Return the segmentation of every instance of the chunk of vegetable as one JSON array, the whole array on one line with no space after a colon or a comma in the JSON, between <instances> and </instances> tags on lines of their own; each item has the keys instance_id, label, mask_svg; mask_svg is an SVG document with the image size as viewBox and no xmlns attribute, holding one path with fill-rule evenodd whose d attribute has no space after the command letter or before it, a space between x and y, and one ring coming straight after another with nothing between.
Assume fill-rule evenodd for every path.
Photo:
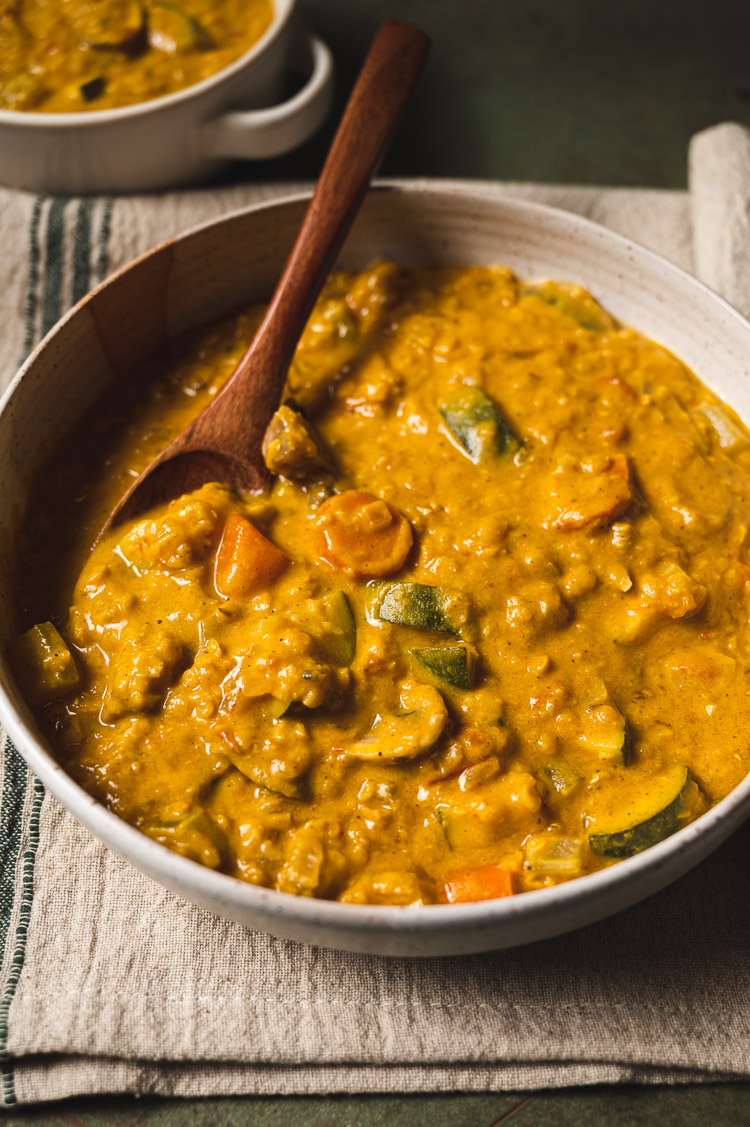
<instances>
[{"instance_id":1,"label":"chunk of vegetable","mask_svg":"<svg viewBox=\"0 0 750 1127\"><path fill-rule=\"evenodd\" d=\"M666 838L694 819L706 806L705 799L687 767L681 766L672 769L656 780L628 804L628 814L617 814L608 819L614 825L610 830L605 819L597 820L595 824L596 832L589 834L589 844L595 855L610 859L623 859L634 855Z\"/></svg>"},{"instance_id":2,"label":"chunk of vegetable","mask_svg":"<svg viewBox=\"0 0 750 1127\"><path fill-rule=\"evenodd\" d=\"M289 563L289 558L256 529L249 521L237 513L233 513L227 518L216 558L214 583L218 594L226 598L244 599L273 584Z\"/></svg>"},{"instance_id":3,"label":"chunk of vegetable","mask_svg":"<svg viewBox=\"0 0 750 1127\"><path fill-rule=\"evenodd\" d=\"M321 447L319 439L304 416L290 404L283 404L274 414L264 435L262 450L266 465L271 473L295 479L303 479L330 473L331 466Z\"/></svg>"},{"instance_id":4,"label":"chunk of vegetable","mask_svg":"<svg viewBox=\"0 0 750 1127\"><path fill-rule=\"evenodd\" d=\"M644 640L664 622L691 617L701 611L707 596L707 588L697 582L674 561L663 561L650 573L643 576L638 586L625 602L626 610L625 622L617 632L616 641L623 643L637 643Z\"/></svg>"},{"instance_id":5,"label":"chunk of vegetable","mask_svg":"<svg viewBox=\"0 0 750 1127\"><path fill-rule=\"evenodd\" d=\"M166 817L162 820L145 824L142 829L146 835L181 855L198 862L212 869L218 868L226 848L226 838L223 832L203 809L197 809L184 816L172 820Z\"/></svg>"},{"instance_id":6,"label":"chunk of vegetable","mask_svg":"<svg viewBox=\"0 0 750 1127\"><path fill-rule=\"evenodd\" d=\"M497 410L492 401L482 389L477 387L461 387L452 392L437 405L449 431L473 462L477 464L501 455L513 453L519 449L521 441Z\"/></svg>"},{"instance_id":7,"label":"chunk of vegetable","mask_svg":"<svg viewBox=\"0 0 750 1127\"><path fill-rule=\"evenodd\" d=\"M479 901L510 896L517 892L517 875L505 865L492 864L475 868L463 869L452 874L445 880L444 893L448 903L458 903Z\"/></svg>"},{"instance_id":8,"label":"chunk of vegetable","mask_svg":"<svg viewBox=\"0 0 750 1127\"><path fill-rule=\"evenodd\" d=\"M352 745L349 750L350 754L361 759L384 759L391 760L415 758L430 748L442 734L448 719L447 709L442 697L436 689L427 685L406 683L401 686L400 696L401 712L377 717L370 733Z\"/></svg>"},{"instance_id":9,"label":"chunk of vegetable","mask_svg":"<svg viewBox=\"0 0 750 1127\"><path fill-rule=\"evenodd\" d=\"M148 33L149 44L156 49L169 54L211 49L214 45L211 37L201 23L177 5L165 0L149 4Z\"/></svg>"},{"instance_id":10,"label":"chunk of vegetable","mask_svg":"<svg viewBox=\"0 0 750 1127\"><path fill-rule=\"evenodd\" d=\"M545 785L562 797L568 797L582 781L581 775L573 769L569 763L559 759L550 762L542 766L538 772Z\"/></svg>"},{"instance_id":11,"label":"chunk of vegetable","mask_svg":"<svg viewBox=\"0 0 750 1127\"><path fill-rule=\"evenodd\" d=\"M750 443L747 433L738 421L734 419L726 407L718 404L705 403L699 405L696 411L709 422L720 447L725 450L732 451L746 448Z\"/></svg>"},{"instance_id":12,"label":"chunk of vegetable","mask_svg":"<svg viewBox=\"0 0 750 1127\"><path fill-rule=\"evenodd\" d=\"M83 101L90 103L101 97L106 88L106 77L99 75L87 80L80 84L79 89Z\"/></svg>"},{"instance_id":13,"label":"chunk of vegetable","mask_svg":"<svg viewBox=\"0 0 750 1127\"><path fill-rule=\"evenodd\" d=\"M455 646L410 649L409 653L421 669L442 684L461 690L470 690L474 683L476 652L472 646L463 643Z\"/></svg>"},{"instance_id":14,"label":"chunk of vegetable","mask_svg":"<svg viewBox=\"0 0 750 1127\"><path fill-rule=\"evenodd\" d=\"M93 47L127 50L133 49L145 31L145 10L137 0L62 0L62 9L65 18L83 42Z\"/></svg>"},{"instance_id":15,"label":"chunk of vegetable","mask_svg":"<svg viewBox=\"0 0 750 1127\"><path fill-rule=\"evenodd\" d=\"M287 739L269 739L248 749L240 744L232 730L224 729L218 733L225 745L227 758L238 771L252 782L286 798L300 799L309 797L307 783L305 777L311 762L308 748L305 743L291 737Z\"/></svg>"},{"instance_id":16,"label":"chunk of vegetable","mask_svg":"<svg viewBox=\"0 0 750 1127\"><path fill-rule=\"evenodd\" d=\"M521 291L521 296L533 296L556 308L565 315L571 318L584 328L598 333L617 328L617 323L587 291L575 284L552 281L545 281L532 285L525 286Z\"/></svg>"},{"instance_id":17,"label":"chunk of vegetable","mask_svg":"<svg viewBox=\"0 0 750 1127\"><path fill-rule=\"evenodd\" d=\"M580 741L583 745L597 751L602 759L609 760L625 767L629 764L632 754L632 745L629 726L625 717L614 705L605 703L587 708L583 714Z\"/></svg>"},{"instance_id":18,"label":"chunk of vegetable","mask_svg":"<svg viewBox=\"0 0 750 1127\"><path fill-rule=\"evenodd\" d=\"M321 622L318 636L334 662L339 665L348 666L354 659L356 648L356 624L349 600L344 592L339 590L324 597L321 601Z\"/></svg>"},{"instance_id":19,"label":"chunk of vegetable","mask_svg":"<svg viewBox=\"0 0 750 1127\"><path fill-rule=\"evenodd\" d=\"M367 612L369 621L381 620L401 625L459 635L469 616L469 602L467 596L458 590L415 583L398 582L370 584Z\"/></svg>"},{"instance_id":20,"label":"chunk of vegetable","mask_svg":"<svg viewBox=\"0 0 750 1127\"><path fill-rule=\"evenodd\" d=\"M611 459L607 469L600 472L590 472L577 465L561 467L551 478L550 498L553 504L549 513L542 522L544 529L574 530L605 526L611 523L625 511L632 498L631 470L628 460L624 455L617 455Z\"/></svg>"},{"instance_id":21,"label":"chunk of vegetable","mask_svg":"<svg viewBox=\"0 0 750 1127\"><path fill-rule=\"evenodd\" d=\"M80 685L80 675L73 655L58 631L51 622L44 622L33 627L20 637L18 644L22 675L27 693L39 702L50 702L77 690Z\"/></svg>"},{"instance_id":22,"label":"chunk of vegetable","mask_svg":"<svg viewBox=\"0 0 750 1127\"><path fill-rule=\"evenodd\" d=\"M404 565L412 546L412 531L409 522L394 508L382 500L363 490L349 490L331 497L320 506L316 520L316 542L321 559L353 576L378 578L387 576L397 571Z\"/></svg>"},{"instance_id":23,"label":"chunk of vegetable","mask_svg":"<svg viewBox=\"0 0 750 1127\"><path fill-rule=\"evenodd\" d=\"M525 844L525 863L527 868L537 873L573 876L580 874L583 867L583 839L559 835L540 835L529 838Z\"/></svg>"},{"instance_id":24,"label":"chunk of vegetable","mask_svg":"<svg viewBox=\"0 0 750 1127\"><path fill-rule=\"evenodd\" d=\"M7 82L0 86L0 108L15 110L27 110L35 108L43 101L47 94L47 90L39 77L24 71L17 74ZM4 46L0 37L0 56Z\"/></svg>"}]
</instances>

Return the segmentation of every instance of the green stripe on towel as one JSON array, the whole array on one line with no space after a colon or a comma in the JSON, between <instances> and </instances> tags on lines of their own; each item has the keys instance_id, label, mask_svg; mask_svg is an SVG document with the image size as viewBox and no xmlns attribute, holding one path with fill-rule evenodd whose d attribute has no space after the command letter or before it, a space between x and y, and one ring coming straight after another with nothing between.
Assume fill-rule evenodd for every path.
<instances>
[{"instance_id":1,"label":"green stripe on towel","mask_svg":"<svg viewBox=\"0 0 750 1127\"><path fill-rule=\"evenodd\" d=\"M91 243L92 221L95 201L90 198L83 198L78 203L74 237L73 260L72 303L76 303L84 297L91 287Z\"/></svg>"}]
</instances>

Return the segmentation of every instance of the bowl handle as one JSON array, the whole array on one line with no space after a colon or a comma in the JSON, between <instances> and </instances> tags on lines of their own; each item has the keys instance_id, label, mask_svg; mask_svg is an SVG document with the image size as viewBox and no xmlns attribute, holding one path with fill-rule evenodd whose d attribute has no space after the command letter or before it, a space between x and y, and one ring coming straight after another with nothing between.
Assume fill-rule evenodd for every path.
<instances>
[{"instance_id":1,"label":"bowl handle","mask_svg":"<svg viewBox=\"0 0 750 1127\"><path fill-rule=\"evenodd\" d=\"M220 115L204 125L201 130L203 155L209 158L263 159L278 156L299 146L315 132L327 117L332 105L334 65L331 53L323 41L303 30L295 46L294 56L304 58L308 68L312 64L311 73L304 86L287 101L268 108L230 111Z\"/></svg>"}]
</instances>

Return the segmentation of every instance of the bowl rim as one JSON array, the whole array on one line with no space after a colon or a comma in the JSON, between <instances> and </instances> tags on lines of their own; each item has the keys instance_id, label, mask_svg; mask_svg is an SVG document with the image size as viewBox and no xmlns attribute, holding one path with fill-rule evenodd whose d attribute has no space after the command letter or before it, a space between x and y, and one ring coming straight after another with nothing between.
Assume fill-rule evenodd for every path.
<instances>
[{"instance_id":1,"label":"bowl rim","mask_svg":"<svg viewBox=\"0 0 750 1127\"><path fill-rule=\"evenodd\" d=\"M18 128L28 127L33 129L50 128L66 130L114 123L118 121L140 118L201 97L253 64L271 44L277 40L294 15L297 0L272 0L273 14L271 22L259 39L235 60L203 79L171 93L121 106L101 110L62 112L29 111L0 109L0 126L8 125Z\"/></svg>"},{"instance_id":2,"label":"bowl rim","mask_svg":"<svg viewBox=\"0 0 750 1127\"><path fill-rule=\"evenodd\" d=\"M704 838L714 841L710 848L694 858L681 875L700 862L750 815L750 773L707 811L669 837L634 856L554 886L507 897L460 904L435 904L414 906L362 905L298 896L259 886L203 866L166 848L106 808L72 778L45 747L24 715L32 716L26 702L17 710L2 681L14 681L6 655L0 653L0 723L39 779L80 823L143 873L171 885L171 881L213 903L219 903L310 927L329 927L343 934L365 930L383 935L396 932L414 936L424 933L464 931L480 924L491 927L523 917L528 920L557 915L636 882L639 874L668 867L671 857ZM376 181L369 193L420 194L487 201L553 223L565 223L617 248L623 257L636 256L698 292L750 335L750 322L710 287L659 254L588 218L542 203L498 194L492 182L393 178ZM5 412L19 385L61 328L101 292L146 260L211 229L254 213L308 203L312 192L303 190L243 207L198 224L138 255L91 290L57 322L24 362L0 399L0 417ZM618 905L600 914L605 917L621 909ZM666 877L665 885L678 877Z\"/></svg>"}]
</instances>

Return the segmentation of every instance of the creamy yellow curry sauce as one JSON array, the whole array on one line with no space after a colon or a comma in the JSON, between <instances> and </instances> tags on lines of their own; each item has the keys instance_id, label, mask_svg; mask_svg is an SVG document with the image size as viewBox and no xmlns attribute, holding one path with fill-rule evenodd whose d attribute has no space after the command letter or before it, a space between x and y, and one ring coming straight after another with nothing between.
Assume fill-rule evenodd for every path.
<instances>
[{"instance_id":1,"label":"creamy yellow curry sauce","mask_svg":"<svg viewBox=\"0 0 750 1127\"><path fill-rule=\"evenodd\" d=\"M78 112L120 107L169 94L207 78L234 61L253 46L270 25L273 13L272 0L0 0L0 109L51 112Z\"/></svg>"},{"instance_id":2,"label":"creamy yellow curry sauce","mask_svg":"<svg viewBox=\"0 0 750 1127\"><path fill-rule=\"evenodd\" d=\"M288 379L287 398L266 434L265 457L274 477L268 497L243 498L214 483L112 533L86 557L102 518L136 473L212 398L237 363L262 314L256 308L174 344L96 407L60 451L28 513L23 558L25 633L19 644L20 673L67 770L100 801L155 840L195 860L258 885L351 903L414 905L505 896L559 883L639 852L677 830L731 790L748 773L750 713L747 538L750 525L750 434L671 353L615 322L583 289L559 283L524 284L504 268L403 269L383 262L368 271L332 275L300 342Z\"/></svg>"}]
</instances>

